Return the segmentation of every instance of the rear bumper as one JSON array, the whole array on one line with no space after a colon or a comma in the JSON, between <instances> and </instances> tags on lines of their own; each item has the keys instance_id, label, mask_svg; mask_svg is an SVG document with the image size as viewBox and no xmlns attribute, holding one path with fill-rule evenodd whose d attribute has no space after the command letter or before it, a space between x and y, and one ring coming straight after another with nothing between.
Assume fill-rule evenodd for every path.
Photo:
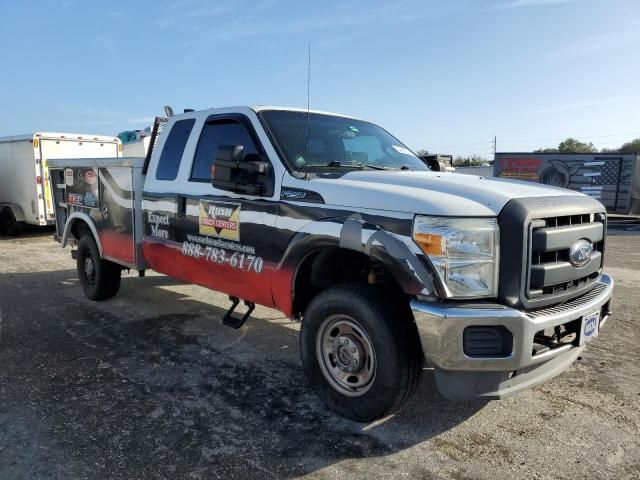
<instances>
[{"instance_id":1,"label":"rear bumper","mask_svg":"<svg viewBox=\"0 0 640 480\"><path fill-rule=\"evenodd\" d=\"M533 312L525 312L496 304L438 304L413 300L411 306L426 360L429 365L434 367L438 388L443 396L457 399L480 398L495 399L512 395L556 376L569 367L577 358L584 348L575 341L558 345L541 352L534 353L534 338L536 333L580 319L585 315L599 310L601 314L600 328L606 323L610 315L611 298L613 293L613 279L604 273L592 290L578 298L565 303ZM465 354L463 342L464 329L470 326L503 326L513 335L513 347L509 356L491 357L470 357Z\"/></svg>"}]
</instances>

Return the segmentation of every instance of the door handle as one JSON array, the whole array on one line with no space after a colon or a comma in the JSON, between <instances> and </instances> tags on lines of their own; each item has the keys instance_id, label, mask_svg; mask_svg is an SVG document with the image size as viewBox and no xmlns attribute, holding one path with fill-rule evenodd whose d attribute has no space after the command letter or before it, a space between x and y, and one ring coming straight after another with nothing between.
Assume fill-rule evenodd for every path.
<instances>
[{"instance_id":1,"label":"door handle","mask_svg":"<svg viewBox=\"0 0 640 480\"><path fill-rule=\"evenodd\" d=\"M177 210L176 217L179 218L185 218L186 216L186 210L187 200L186 196L180 195L178 195L176 199L177 203Z\"/></svg>"}]
</instances>

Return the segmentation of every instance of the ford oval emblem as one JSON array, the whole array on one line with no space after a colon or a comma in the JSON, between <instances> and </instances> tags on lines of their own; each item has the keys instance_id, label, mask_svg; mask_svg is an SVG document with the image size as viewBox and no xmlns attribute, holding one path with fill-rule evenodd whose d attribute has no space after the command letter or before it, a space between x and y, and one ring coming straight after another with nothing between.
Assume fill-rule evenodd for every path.
<instances>
[{"instance_id":1,"label":"ford oval emblem","mask_svg":"<svg viewBox=\"0 0 640 480\"><path fill-rule=\"evenodd\" d=\"M590 261L593 250L592 243L585 239L580 239L571 245L569 253L569 259L572 265L579 267L586 265Z\"/></svg>"}]
</instances>

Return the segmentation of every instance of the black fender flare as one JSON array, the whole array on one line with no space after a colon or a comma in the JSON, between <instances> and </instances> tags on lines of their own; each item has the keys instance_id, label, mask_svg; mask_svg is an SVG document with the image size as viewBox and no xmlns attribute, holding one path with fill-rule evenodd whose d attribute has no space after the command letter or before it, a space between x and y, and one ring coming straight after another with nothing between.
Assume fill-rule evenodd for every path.
<instances>
[{"instance_id":1,"label":"black fender flare","mask_svg":"<svg viewBox=\"0 0 640 480\"><path fill-rule=\"evenodd\" d=\"M332 247L350 250L366 255L384 267L406 294L414 296L435 297L438 286L432 267L422 262L417 255L421 254L417 246L412 248L399 236L375 224L365 221L360 214L354 214L347 217L323 219L311 222L292 237L277 269L281 274L276 274L278 278L274 278L274 301L276 305L282 305L286 295L290 297L289 302L293 303L295 296L295 286L300 267L308 257L323 249ZM284 312L289 312L289 308L283 308Z\"/></svg>"}]
</instances>

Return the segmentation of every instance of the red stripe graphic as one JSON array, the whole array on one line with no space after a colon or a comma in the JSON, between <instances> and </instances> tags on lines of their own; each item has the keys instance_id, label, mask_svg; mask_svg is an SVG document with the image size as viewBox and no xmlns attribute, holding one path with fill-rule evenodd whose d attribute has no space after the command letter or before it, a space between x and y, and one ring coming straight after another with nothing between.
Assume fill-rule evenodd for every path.
<instances>
[{"instance_id":1,"label":"red stripe graphic","mask_svg":"<svg viewBox=\"0 0 640 480\"><path fill-rule=\"evenodd\" d=\"M202 257L198 258L183 255L181 251L182 245L176 242L167 241L163 242L149 240L146 236L142 244L145 258L152 269L184 281L202 286L262 305L270 307L275 307L274 301L271 290L271 279L275 265L265 262L261 273L236 269L227 264L216 264Z\"/></svg>"},{"instance_id":2,"label":"red stripe graphic","mask_svg":"<svg viewBox=\"0 0 640 480\"><path fill-rule=\"evenodd\" d=\"M106 230L102 230L99 234L101 245L102 245L103 255L118 259L131 264L135 264L135 252L134 239L132 234L125 234Z\"/></svg>"}]
</instances>

